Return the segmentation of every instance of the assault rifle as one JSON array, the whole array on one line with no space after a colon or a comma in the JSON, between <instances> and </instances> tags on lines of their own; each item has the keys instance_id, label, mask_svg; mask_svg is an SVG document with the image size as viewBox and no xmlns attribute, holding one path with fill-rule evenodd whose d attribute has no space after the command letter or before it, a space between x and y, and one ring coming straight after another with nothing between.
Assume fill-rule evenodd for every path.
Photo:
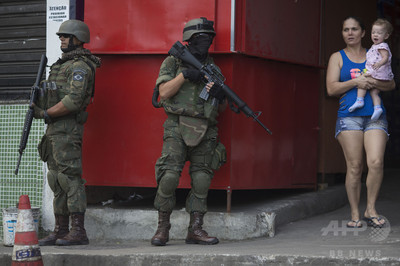
<instances>
[{"instance_id":1,"label":"assault rifle","mask_svg":"<svg viewBox=\"0 0 400 266\"><path fill-rule=\"evenodd\" d=\"M238 95L224 83L225 79L220 71L212 64L203 65L198 59L194 57L184 45L178 41L172 46L168 53L173 56L182 60L182 61L191 65L200 71L203 75L207 77L207 82L214 82L214 86L219 87L223 92L227 98L230 103L230 107L235 113L239 113L241 110L247 117L251 117L257 122L270 134L273 133L257 118L261 115L260 111L256 113L252 111L242 99L240 99ZM200 94L201 99L207 100L210 95L209 95L205 86ZM213 103L217 102L217 99L213 98ZM232 105L235 104L236 106Z\"/></svg>"},{"instance_id":2,"label":"assault rifle","mask_svg":"<svg viewBox=\"0 0 400 266\"><path fill-rule=\"evenodd\" d=\"M38 71L35 82L31 88L31 93L30 97L29 108L26 114L25 119L24 125L19 147L19 157L15 171L15 175L18 175L19 168L22 156L23 153L26 147L31 127L34 116L34 110L33 105L36 101L37 100L39 95L42 91L39 86L39 85L47 63L47 57L43 54L41 58L41 59Z\"/></svg>"}]
</instances>

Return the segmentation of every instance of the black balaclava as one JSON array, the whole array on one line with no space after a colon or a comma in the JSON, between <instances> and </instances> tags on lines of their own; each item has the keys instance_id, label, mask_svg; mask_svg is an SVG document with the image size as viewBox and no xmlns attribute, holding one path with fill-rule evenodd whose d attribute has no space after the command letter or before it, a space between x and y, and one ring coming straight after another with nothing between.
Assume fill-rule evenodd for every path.
<instances>
[{"instance_id":1,"label":"black balaclava","mask_svg":"<svg viewBox=\"0 0 400 266\"><path fill-rule=\"evenodd\" d=\"M197 35L194 35L189 41L188 50L189 48L190 53L194 55L200 62L204 63L208 56L208 52L209 48L211 45L213 40L213 36L209 34L201 34Z\"/></svg>"},{"instance_id":2,"label":"black balaclava","mask_svg":"<svg viewBox=\"0 0 400 266\"><path fill-rule=\"evenodd\" d=\"M79 46L80 45L75 45L73 42L73 35L71 35L71 37L69 39L68 47L66 48L61 48L62 52L66 53L69 52L70 52L78 48Z\"/></svg>"}]
</instances>

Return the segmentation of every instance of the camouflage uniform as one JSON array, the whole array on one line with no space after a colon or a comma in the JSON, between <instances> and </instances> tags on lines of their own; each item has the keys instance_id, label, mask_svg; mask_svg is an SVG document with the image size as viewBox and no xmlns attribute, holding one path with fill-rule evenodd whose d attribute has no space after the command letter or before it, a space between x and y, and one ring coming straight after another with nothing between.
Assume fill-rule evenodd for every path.
<instances>
[{"instance_id":1,"label":"camouflage uniform","mask_svg":"<svg viewBox=\"0 0 400 266\"><path fill-rule=\"evenodd\" d=\"M155 171L158 187L154 205L158 212L158 226L150 244L157 246L165 246L169 239L169 231L171 227L170 216L176 203L175 192L178 185L182 170L186 161L190 162L191 189L186 200L186 210L190 216L188 233L184 243L191 244L213 245L219 243L218 238L210 236L202 228L204 215L207 211L207 197L210 184L213 177L213 170L217 170L226 160L225 148L218 140L217 118L218 114L219 100L213 97L204 98L200 96L205 85L200 71L184 65L180 59L170 56L162 63L153 96L153 106L159 107L163 107L168 116L164 124L164 140L161 157L156 162ZM204 17L187 21L183 30L183 41L188 43L187 51L203 64L212 64L213 60L207 54L216 33L213 26L214 22ZM154 101L158 87L162 84L168 83L170 81L174 81L170 87L166 86L165 93L172 92L172 96L160 101L157 106ZM207 90L213 88L211 83L207 85Z\"/></svg>"},{"instance_id":2,"label":"camouflage uniform","mask_svg":"<svg viewBox=\"0 0 400 266\"><path fill-rule=\"evenodd\" d=\"M94 76L95 68L101 65L98 58L92 55L89 50L83 49L78 49L68 53L64 53L62 58L51 66L50 75L46 83L48 88L46 91L47 94L41 107L46 110L61 101L70 112L69 114L52 119L52 123L48 124L47 130L40 143L38 149L43 161L47 162L49 171L47 176L49 185L54 193L54 214L69 216L72 213L84 213L86 209L86 196L84 188L85 181L81 178L82 170L82 142L84 127L87 117L86 107L90 103L94 86Z\"/></svg>"},{"instance_id":3,"label":"camouflage uniform","mask_svg":"<svg viewBox=\"0 0 400 266\"><path fill-rule=\"evenodd\" d=\"M186 211L189 213L196 212L207 213L207 199L208 191L213 175L213 169L219 168L219 161L214 167L213 162L216 148L219 143L217 139L218 135L217 121L218 111L218 106L211 105L212 97L205 101L198 96L205 85L203 81L195 83L185 80L184 84L174 96L166 100L162 100L160 104L164 109L168 116L164 124L164 140L161 157L157 160L155 169L158 189L154 204L156 209L162 212L171 212L175 205L175 191L179 183L179 179L183 168L186 161L190 161L191 190L186 201ZM164 61L161 66L159 76L156 83L157 86L174 78L180 74L184 68L181 61L169 55ZM205 63L213 63L213 61L209 56Z\"/></svg>"}]
</instances>

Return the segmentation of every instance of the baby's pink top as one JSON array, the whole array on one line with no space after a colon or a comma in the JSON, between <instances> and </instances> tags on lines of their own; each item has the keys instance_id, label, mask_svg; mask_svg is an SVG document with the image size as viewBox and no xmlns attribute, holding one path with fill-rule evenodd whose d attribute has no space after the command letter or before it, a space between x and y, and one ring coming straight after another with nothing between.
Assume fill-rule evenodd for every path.
<instances>
[{"instance_id":1,"label":"baby's pink top","mask_svg":"<svg viewBox=\"0 0 400 266\"><path fill-rule=\"evenodd\" d=\"M380 80L392 80L394 76L392 72L391 65L391 61L392 55L390 50L388 44L384 42L376 45L375 44L369 49L366 55L366 68L368 73L374 78ZM376 70L373 69L372 66L383 59L378 50L380 49L384 49L388 51L389 55L388 61L386 63Z\"/></svg>"}]
</instances>

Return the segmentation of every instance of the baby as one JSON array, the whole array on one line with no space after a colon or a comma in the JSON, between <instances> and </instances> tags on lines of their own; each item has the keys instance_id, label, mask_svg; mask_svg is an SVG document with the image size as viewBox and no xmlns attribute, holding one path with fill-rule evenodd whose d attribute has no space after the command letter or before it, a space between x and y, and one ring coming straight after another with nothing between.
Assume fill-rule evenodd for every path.
<instances>
[{"instance_id":1,"label":"baby","mask_svg":"<svg viewBox=\"0 0 400 266\"><path fill-rule=\"evenodd\" d=\"M378 19L372 24L371 37L373 44L366 54L366 72L372 77L378 80L393 80L393 75L391 67L391 61L392 55L388 45L384 41L388 39L393 29L392 25L386 19ZM381 105L381 101L378 88L375 88L370 90L371 97L374 105L374 111L371 117L371 120L377 120L383 112ZM364 106L364 98L366 94L366 90L358 89L356 102L349 108L349 112L353 112L355 110Z\"/></svg>"}]
</instances>

